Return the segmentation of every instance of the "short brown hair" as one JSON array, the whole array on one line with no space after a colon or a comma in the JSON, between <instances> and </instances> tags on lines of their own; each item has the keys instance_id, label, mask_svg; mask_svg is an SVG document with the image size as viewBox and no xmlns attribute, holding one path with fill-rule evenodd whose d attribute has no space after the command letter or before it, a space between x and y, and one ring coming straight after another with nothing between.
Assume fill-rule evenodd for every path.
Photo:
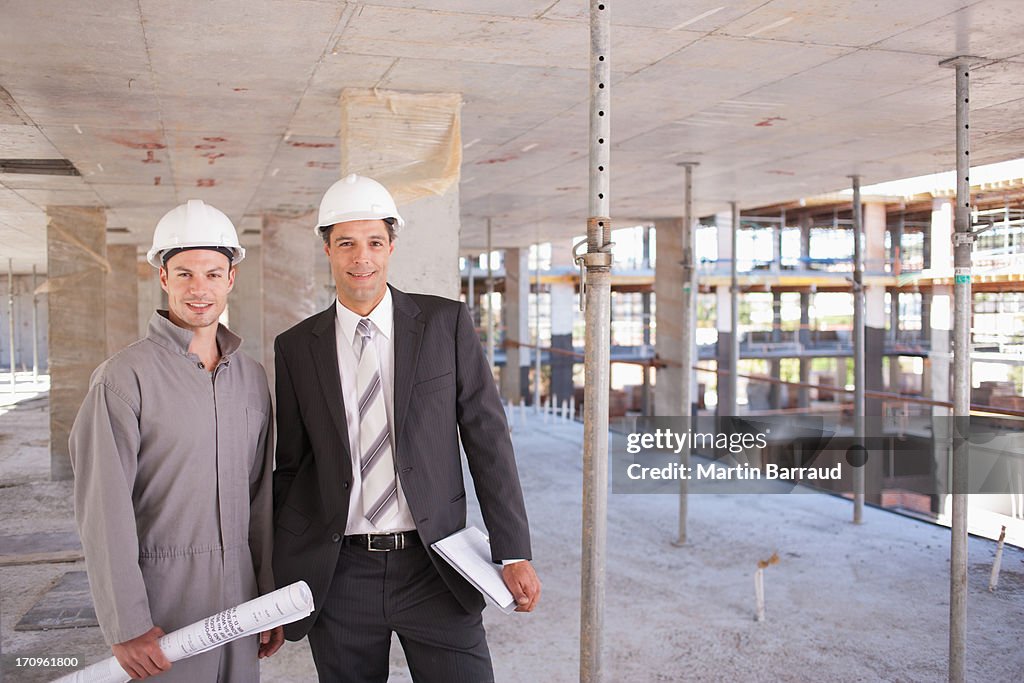
<instances>
[{"instance_id":1,"label":"short brown hair","mask_svg":"<svg viewBox=\"0 0 1024 683\"><path fill-rule=\"evenodd\" d=\"M382 219L386 224L388 233L389 241L392 242L396 239L396 232L394 226L395 219L391 218L384 218ZM333 229L336 224L332 224L332 225L321 227L320 232L322 238L325 244L329 244L330 239Z\"/></svg>"}]
</instances>

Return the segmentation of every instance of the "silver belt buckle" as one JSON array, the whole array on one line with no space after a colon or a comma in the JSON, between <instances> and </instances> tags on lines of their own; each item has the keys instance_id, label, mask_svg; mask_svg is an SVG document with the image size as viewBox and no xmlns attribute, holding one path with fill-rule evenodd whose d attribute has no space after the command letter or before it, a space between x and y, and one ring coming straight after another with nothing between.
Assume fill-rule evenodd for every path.
<instances>
[{"instance_id":1,"label":"silver belt buckle","mask_svg":"<svg viewBox=\"0 0 1024 683\"><path fill-rule=\"evenodd\" d=\"M367 550L373 552L389 552L390 550L405 549L405 540L404 535L400 532L392 532L387 534L367 534ZM395 538L394 548L376 548L372 547L373 539L376 537L385 537L387 536L391 536Z\"/></svg>"}]
</instances>

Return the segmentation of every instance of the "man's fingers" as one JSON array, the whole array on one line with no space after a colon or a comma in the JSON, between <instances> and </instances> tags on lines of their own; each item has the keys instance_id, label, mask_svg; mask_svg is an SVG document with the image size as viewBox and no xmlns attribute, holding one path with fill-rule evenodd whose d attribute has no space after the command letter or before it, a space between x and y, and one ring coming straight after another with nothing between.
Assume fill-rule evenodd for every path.
<instances>
[{"instance_id":1,"label":"man's fingers","mask_svg":"<svg viewBox=\"0 0 1024 683\"><path fill-rule=\"evenodd\" d=\"M143 680L151 676L157 675L171 668L171 664L159 646L159 638L166 634L158 627L154 627L149 631L129 641L112 645L112 651L122 668L135 680Z\"/></svg>"},{"instance_id":2,"label":"man's fingers","mask_svg":"<svg viewBox=\"0 0 1024 683\"><path fill-rule=\"evenodd\" d=\"M269 657L276 653L284 643L284 636L283 627L276 627L270 631L261 632L260 637L261 641L258 651L258 658L262 658Z\"/></svg>"},{"instance_id":3,"label":"man's fingers","mask_svg":"<svg viewBox=\"0 0 1024 683\"><path fill-rule=\"evenodd\" d=\"M503 577L517 604L516 611L521 612L530 612L536 607L540 593L540 582L531 564L527 560L507 565L503 568Z\"/></svg>"}]
</instances>

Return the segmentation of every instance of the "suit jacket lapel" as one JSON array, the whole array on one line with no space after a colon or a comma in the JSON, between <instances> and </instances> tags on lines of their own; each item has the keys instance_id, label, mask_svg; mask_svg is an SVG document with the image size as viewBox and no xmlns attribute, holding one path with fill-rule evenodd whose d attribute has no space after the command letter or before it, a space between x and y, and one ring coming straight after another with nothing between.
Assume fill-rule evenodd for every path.
<instances>
[{"instance_id":1,"label":"suit jacket lapel","mask_svg":"<svg viewBox=\"0 0 1024 683\"><path fill-rule=\"evenodd\" d=\"M420 318L420 310L411 297L391 286L394 312L394 351L395 355L394 390L395 444L399 444L408 408L415 376L424 327L424 323Z\"/></svg>"},{"instance_id":2,"label":"suit jacket lapel","mask_svg":"<svg viewBox=\"0 0 1024 683\"><path fill-rule=\"evenodd\" d=\"M325 477L327 486L333 487L335 483L351 479L351 456L345 409L341 389L336 342L336 310L333 302L329 309L323 312L313 329L313 337L310 344L310 351L316 366L324 401L339 435L343 450L342 462L336 482L331 482L329 477ZM348 478L341 473L348 473ZM322 462L321 467L328 464Z\"/></svg>"}]
</instances>

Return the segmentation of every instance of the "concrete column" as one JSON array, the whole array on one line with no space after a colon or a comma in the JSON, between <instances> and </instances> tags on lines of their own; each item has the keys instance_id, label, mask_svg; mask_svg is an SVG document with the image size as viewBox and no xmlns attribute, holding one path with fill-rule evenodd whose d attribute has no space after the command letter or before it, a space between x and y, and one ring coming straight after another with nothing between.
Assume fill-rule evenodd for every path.
<instances>
[{"instance_id":1,"label":"concrete column","mask_svg":"<svg viewBox=\"0 0 1024 683\"><path fill-rule=\"evenodd\" d=\"M571 273L574 267L572 260L572 244L569 240L552 241L551 247L552 251L551 261L553 270L556 274L564 270L568 273L551 284L550 290L551 310L551 347L553 351L550 356L551 374L550 392L559 402L568 400L573 394L573 369L574 359L570 356L559 354L553 350L573 351L572 330L575 313L578 311L578 302Z\"/></svg>"},{"instance_id":2,"label":"concrete column","mask_svg":"<svg viewBox=\"0 0 1024 683\"><path fill-rule=\"evenodd\" d=\"M505 250L504 260L505 276L505 288L502 304L503 326L505 330L504 339L521 343L530 343L528 312L528 298L530 287L528 261L528 248L514 248ZM501 374L501 395L509 402L519 403L521 399L528 398L529 388L529 373L531 358L530 349L513 346L506 346L506 362Z\"/></svg>"},{"instance_id":3,"label":"concrete column","mask_svg":"<svg viewBox=\"0 0 1024 683\"><path fill-rule=\"evenodd\" d=\"M885 287L878 284L870 284L871 277L885 273L885 235L887 228L886 209L884 203L872 202L863 204L862 216L865 240L863 245L865 278L865 355L864 378L866 391L885 391L883 368L886 320L885 313ZM882 457L869 458L864 470L866 501L881 504L880 490L884 472ZM869 429L872 420L880 418L884 413L883 400L867 396L865 400L865 415Z\"/></svg>"},{"instance_id":4,"label":"concrete column","mask_svg":"<svg viewBox=\"0 0 1024 683\"><path fill-rule=\"evenodd\" d=\"M148 263L145 257L146 247L138 247L137 252L137 311L138 339L147 336L149 322L155 310L167 308L167 299L159 281L159 271Z\"/></svg>"},{"instance_id":5,"label":"concrete column","mask_svg":"<svg viewBox=\"0 0 1024 683\"><path fill-rule=\"evenodd\" d=\"M929 345L929 350L932 340L931 313L932 293L930 289L921 292L921 339ZM932 396L931 385L931 360L930 355L924 359L924 364L921 384L923 396Z\"/></svg>"},{"instance_id":6,"label":"concrete column","mask_svg":"<svg viewBox=\"0 0 1024 683\"><path fill-rule=\"evenodd\" d=\"M683 270L680 264L682 257L682 229L683 223L681 218L669 218L655 221L657 248L654 289L656 301L656 318L657 334L655 349L658 357L670 365L657 369L654 408L654 416L689 416L690 409L682 405L682 385L684 378L688 381L691 374L684 372L681 366L682 354L682 321L678 313L683 307Z\"/></svg>"},{"instance_id":7,"label":"concrete column","mask_svg":"<svg viewBox=\"0 0 1024 683\"><path fill-rule=\"evenodd\" d=\"M782 319L781 311L782 307L782 292L775 289L772 293L773 318L771 338L776 344L782 340L782 335L781 331ZM783 408L781 399L784 392L782 385L772 383L769 387L769 396L770 406L774 409ZM775 358L769 360L770 370L770 376L776 380L781 379L781 359Z\"/></svg>"},{"instance_id":8,"label":"concrete column","mask_svg":"<svg viewBox=\"0 0 1024 683\"><path fill-rule=\"evenodd\" d=\"M246 251L246 257L237 267L234 288L230 296L228 307L230 328L243 339L242 351L262 363L273 353L273 348L267 354L264 349L263 310L263 270L262 265L263 253L258 236L256 240L242 240Z\"/></svg>"},{"instance_id":9,"label":"concrete column","mask_svg":"<svg viewBox=\"0 0 1024 683\"><path fill-rule=\"evenodd\" d=\"M775 272L781 271L782 265L782 234L786 221L786 214L785 209L781 209L780 222L773 227L773 253L771 270Z\"/></svg>"},{"instance_id":10,"label":"concrete column","mask_svg":"<svg viewBox=\"0 0 1024 683\"><path fill-rule=\"evenodd\" d=\"M731 367L730 350L733 335L737 332L732 329L731 314L731 296L728 283L715 287L716 301L716 326L718 335L717 350L717 366L720 371L736 371ZM727 277L734 257L731 246L732 222L731 212L722 212L715 215L718 235L718 249L717 274L721 277ZM729 382L727 376L719 374L717 383L718 387L718 401L716 413L719 417L725 416L722 410L735 403L737 398L730 395Z\"/></svg>"},{"instance_id":11,"label":"concrete column","mask_svg":"<svg viewBox=\"0 0 1024 683\"><path fill-rule=\"evenodd\" d=\"M800 293L800 328L798 337L804 351L799 360L800 383L809 383L812 358L806 355L806 349L810 342L810 322L809 313L811 294L808 290ZM800 269L808 269L810 254L810 231L812 223L811 216L804 212L799 218L800 240ZM798 407L803 408L808 408L810 403L810 390L801 387L798 394Z\"/></svg>"},{"instance_id":12,"label":"concrete column","mask_svg":"<svg viewBox=\"0 0 1024 683\"><path fill-rule=\"evenodd\" d=\"M652 318L652 292L641 292L641 298L643 329L642 344L649 350L652 346L651 328ZM644 365L643 370L643 384L642 415L647 416L652 415L653 400L652 381L652 369L651 365Z\"/></svg>"},{"instance_id":13,"label":"concrete column","mask_svg":"<svg viewBox=\"0 0 1024 683\"><path fill-rule=\"evenodd\" d=\"M894 286L889 292L889 338L894 344L899 342L900 334L900 289ZM900 356L889 356L889 391L899 394L901 385L900 374Z\"/></svg>"},{"instance_id":14,"label":"concrete column","mask_svg":"<svg viewBox=\"0 0 1024 683\"><path fill-rule=\"evenodd\" d=\"M951 303L952 290L947 286L935 286L928 292L922 292L922 332L930 340L929 367L925 372L930 395L937 400L948 401L950 396L950 387L949 383L951 358ZM936 274L952 272L952 248L951 237L953 230L954 208L952 199L938 198L933 200L930 227L927 234L930 245L930 269ZM933 415L949 415L948 409L934 408Z\"/></svg>"},{"instance_id":15,"label":"concrete column","mask_svg":"<svg viewBox=\"0 0 1024 683\"><path fill-rule=\"evenodd\" d=\"M68 447L70 429L87 390L92 371L107 357L106 326L106 276L110 269L106 247L106 217L103 208L78 206L49 206L47 210L47 267L49 290L49 345L48 349L51 380L50 401L50 429L51 479L68 479L72 477Z\"/></svg>"},{"instance_id":16,"label":"concrete column","mask_svg":"<svg viewBox=\"0 0 1024 683\"><path fill-rule=\"evenodd\" d=\"M400 289L409 292L431 294L458 300L460 295L459 252L460 219L458 185L456 184L441 196L430 195L406 204L399 204L399 210L406 222L406 227L399 233L394 251L389 263L389 282Z\"/></svg>"},{"instance_id":17,"label":"concrete column","mask_svg":"<svg viewBox=\"0 0 1024 683\"><path fill-rule=\"evenodd\" d=\"M951 382L952 356L951 352L953 292L951 286L944 285L933 288L930 298L930 329L924 331L930 336L930 351L925 367L923 382L928 388L927 396L937 401L951 401ZM952 412L949 408L933 406L931 410L932 418L933 444L936 472L939 481L949 481L948 475L951 456L951 422ZM950 496L940 496L933 501L935 511L943 511L950 500Z\"/></svg>"},{"instance_id":18,"label":"concrete column","mask_svg":"<svg viewBox=\"0 0 1024 683\"><path fill-rule=\"evenodd\" d=\"M467 265L466 269L467 277L466 300L467 306L469 310L475 327L478 325L477 320L478 320L477 313L478 308L477 301L477 296L474 261L477 256L476 254L471 254L464 257Z\"/></svg>"},{"instance_id":19,"label":"concrete column","mask_svg":"<svg viewBox=\"0 0 1024 683\"><path fill-rule=\"evenodd\" d=\"M951 349L953 321L952 313L953 293L951 285L934 286L927 298L927 327L922 331L929 336L930 349L923 380L927 384L930 397L939 401L950 401L952 360ZM951 238L954 221L953 199L933 199L930 228L926 234L928 261L926 265L935 274L952 273L953 255ZM941 481L947 481L951 454L949 446L951 409L942 407L932 407L935 460L937 474ZM939 496L934 502L936 511L945 510L951 498Z\"/></svg>"},{"instance_id":20,"label":"concrete column","mask_svg":"<svg viewBox=\"0 0 1024 683\"><path fill-rule=\"evenodd\" d=\"M905 223L905 212L901 210L898 220L892 231L892 239L891 237L893 262L892 265L892 273L897 276L901 275L902 269L903 252L902 245Z\"/></svg>"},{"instance_id":21,"label":"concrete column","mask_svg":"<svg viewBox=\"0 0 1024 683\"><path fill-rule=\"evenodd\" d=\"M262 246L260 250L261 280L267 285L263 299L263 323L262 360L273 388L273 344L276 336L324 307L336 297L332 288L323 287L324 273L329 271L328 262L323 252L323 242L313 235L311 227L315 225L316 217L315 211L298 215L268 214L263 215Z\"/></svg>"},{"instance_id":22,"label":"concrete column","mask_svg":"<svg viewBox=\"0 0 1024 683\"><path fill-rule=\"evenodd\" d=\"M808 260L810 257L810 238L812 219L809 214L802 214L799 221L800 235L800 247L801 269L807 269L809 265Z\"/></svg>"},{"instance_id":23,"label":"concrete column","mask_svg":"<svg viewBox=\"0 0 1024 683\"><path fill-rule=\"evenodd\" d=\"M865 391L883 391L885 387L883 372L883 365L886 321L885 314L885 287L877 284L865 284ZM863 204L865 271L869 282L872 276L884 274L885 256L885 234L887 227L886 209L883 203L874 202ZM865 416L870 418L882 415L882 400L868 397L865 401Z\"/></svg>"},{"instance_id":24,"label":"concrete column","mask_svg":"<svg viewBox=\"0 0 1024 683\"><path fill-rule=\"evenodd\" d=\"M800 326L798 337L802 351L799 361L799 381L804 384L809 383L812 358L806 354L806 350L810 343L810 324L809 311L811 293L803 290L800 294ZM799 388L798 393L798 400L797 404L799 408L808 408L810 403L810 390L806 388Z\"/></svg>"},{"instance_id":25,"label":"concrete column","mask_svg":"<svg viewBox=\"0 0 1024 683\"><path fill-rule=\"evenodd\" d=\"M129 245L107 245L107 258L111 268L106 285L106 331L107 357L113 354L139 339L138 306L139 292L138 273L139 269L136 244Z\"/></svg>"},{"instance_id":26,"label":"concrete column","mask_svg":"<svg viewBox=\"0 0 1024 683\"><path fill-rule=\"evenodd\" d=\"M945 198L933 199L930 228L927 234L928 256L925 267L939 273L951 272L953 264L953 254L951 237L953 229L953 215L954 211L953 200Z\"/></svg>"},{"instance_id":27,"label":"concrete column","mask_svg":"<svg viewBox=\"0 0 1024 683\"><path fill-rule=\"evenodd\" d=\"M848 367L848 363L850 359L843 357L837 357L835 360L835 381L837 388L843 389L847 383ZM852 401L852 395L845 393L838 393L838 399L843 402L847 402Z\"/></svg>"}]
</instances>

